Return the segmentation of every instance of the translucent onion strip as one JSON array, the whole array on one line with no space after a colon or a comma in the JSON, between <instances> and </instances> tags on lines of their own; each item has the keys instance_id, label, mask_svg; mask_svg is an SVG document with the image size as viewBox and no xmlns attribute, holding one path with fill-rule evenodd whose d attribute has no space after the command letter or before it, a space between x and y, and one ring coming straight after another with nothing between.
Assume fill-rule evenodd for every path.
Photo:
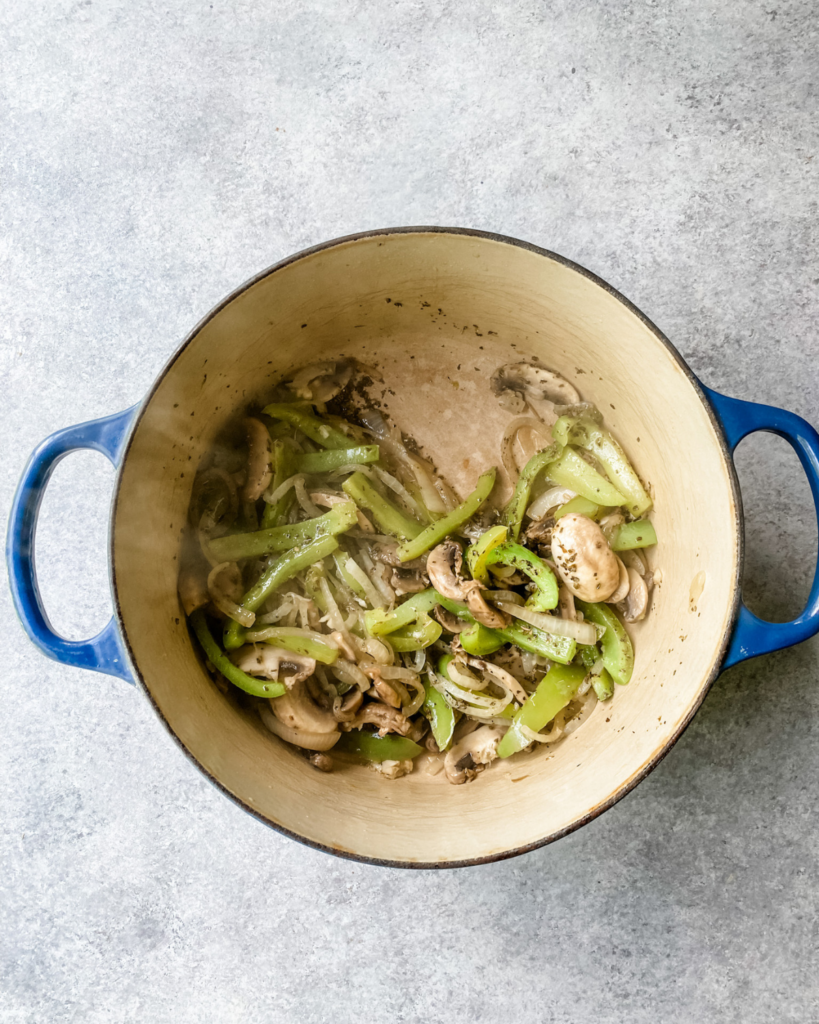
<instances>
[{"instance_id":1,"label":"translucent onion strip","mask_svg":"<svg viewBox=\"0 0 819 1024\"><path fill-rule=\"evenodd\" d=\"M578 495L567 487L554 486L546 490L530 503L525 514L530 518L536 521L544 517L549 510L564 504Z\"/></svg>"},{"instance_id":2,"label":"translucent onion strip","mask_svg":"<svg viewBox=\"0 0 819 1024\"><path fill-rule=\"evenodd\" d=\"M386 606L387 602L368 576L351 556L348 556L344 565L346 571L359 585L362 589L369 603L372 608L382 608Z\"/></svg>"},{"instance_id":3,"label":"translucent onion strip","mask_svg":"<svg viewBox=\"0 0 819 1024\"><path fill-rule=\"evenodd\" d=\"M500 450L502 462L510 480L514 483L518 480L520 469L514 455L514 447L518 432L526 427L544 437L544 442L539 448L535 447L531 454L548 446L552 441L550 428L545 425L542 421L532 416L519 416L512 419L507 426L502 437Z\"/></svg>"},{"instance_id":4,"label":"translucent onion strip","mask_svg":"<svg viewBox=\"0 0 819 1024\"><path fill-rule=\"evenodd\" d=\"M492 598L493 602L502 606L507 613L549 634L571 638L584 645L592 645L597 643L598 637L597 629L592 623L572 621L542 613L537 613L523 606L519 606L511 601L502 599L496 595L504 593L495 591Z\"/></svg>"},{"instance_id":5,"label":"translucent onion strip","mask_svg":"<svg viewBox=\"0 0 819 1024\"><path fill-rule=\"evenodd\" d=\"M255 613L243 608L232 599L219 584L219 578L226 570L237 576L241 585L241 577L234 562L224 562L214 566L208 576L207 587L211 599L218 609L230 618L244 627L251 627L255 622Z\"/></svg>"}]
</instances>

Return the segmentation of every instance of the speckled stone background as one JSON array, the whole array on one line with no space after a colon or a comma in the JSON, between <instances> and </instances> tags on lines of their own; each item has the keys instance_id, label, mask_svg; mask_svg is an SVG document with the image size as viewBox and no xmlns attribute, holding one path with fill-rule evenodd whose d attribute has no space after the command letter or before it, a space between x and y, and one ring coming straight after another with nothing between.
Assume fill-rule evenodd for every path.
<instances>
[{"instance_id":1,"label":"speckled stone background","mask_svg":"<svg viewBox=\"0 0 819 1024\"><path fill-rule=\"evenodd\" d=\"M31 447L56 428L120 410L140 398L184 334L223 295L259 269L305 246L360 229L403 224L463 224L517 236L566 254L619 287L667 333L705 382L734 396L777 404L819 421L819 208L817 18L813 0L680 0L673 4L620 0L392 1L6 0L0 7L0 204L2 261L0 331L0 506L5 510ZM506 863L449 872L399 872L339 861L285 840L241 812L201 778L170 740L139 691L115 680L51 663L30 647L1 588L0 1021L357 1024L808 1022L818 1021L819 647L817 640L733 669L720 677L688 732L659 768L616 808L558 844ZM785 441L757 435L737 455L747 514L746 598L757 611L782 620L797 613L806 599L816 552L815 519L806 482ZM83 453L60 464L43 506L37 560L54 625L73 638L92 634L109 615L105 561L107 505L114 475L101 456Z\"/></svg>"}]
</instances>

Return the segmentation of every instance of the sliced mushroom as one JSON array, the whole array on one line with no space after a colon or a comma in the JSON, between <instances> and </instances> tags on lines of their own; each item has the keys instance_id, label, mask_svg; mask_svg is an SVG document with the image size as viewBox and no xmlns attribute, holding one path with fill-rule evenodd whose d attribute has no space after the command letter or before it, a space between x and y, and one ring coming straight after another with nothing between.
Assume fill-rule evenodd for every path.
<instances>
[{"instance_id":1,"label":"sliced mushroom","mask_svg":"<svg viewBox=\"0 0 819 1024\"><path fill-rule=\"evenodd\" d=\"M334 767L334 763L331 757L325 753L315 752L308 757L308 761L319 770L326 773L332 772Z\"/></svg>"},{"instance_id":2,"label":"sliced mushroom","mask_svg":"<svg viewBox=\"0 0 819 1024\"><path fill-rule=\"evenodd\" d=\"M231 654L231 660L243 671L254 676L283 682L290 689L300 684L315 672L316 664L314 659L279 648L265 644L261 645L249 645L241 648ZM292 670L292 674L283 678L279 677L283 668Z\"/></svg>"},{"instance_id":3,"label":"sliced mushroom","mask_svg":"<svg viewBox=\"0 0 819 1024\"><path fill-rule=\"evenodd\" d=\"M329 733L337 730L337 722L332 713L319 707L311 698L305 681L301 680L295 684L282 696L271 699L270 704L277 719L289 728L309 733Z\"/></svg>"},{"instance_id":4,"label":"sliced mushroom","mask_svg":"<svg viewBox=\"0 0 819 1024\"><path fill-rule=\"evenodd\" d=\"M466 602L470 612L475 620L490 628L503 628L511 620L507 614L488 605L481 594L481 590L486 588L477 580L465 580L459 576L463 559L461 547L449 538L430 552L427 559L427 574L433 587L442 595L452 600Z\"/></svg>"},{"instance_id":5,"label":"sliced mushroom","mask_svg":"<svg viewBox=\"0 0 819 1024\"><path fill-rule=\"evenodd\" d=\"M457 634L468 628L469 623L463 620L440 605L436 605L433 614L447 632Z\"/></svg>"},{"instance_id":6,"label":"sliced mushroom","mask_svg":"<svg viewBox=\"0 0 819 1024\"><path fill-rule=\"evenodd\" d=\"M393 588L398 596L402 596L406 594L417 593L423 590L428 586L428 582L420 571L416 570L408 570L401 568L394 568L390 578L390 584Z\"/></svg>"},{"instance_id":7,"label":"sliced mushroom","mask_svg":"<svg viewBox=\"0 0 819 1024\"><path fill-rule=\"evenodd\" d=\"M495 371L490 381L491 390L503 408L516 414L522 413L526 407L528 400L546 400L556 404L571 405L579 402L579 395L575 388L557 373L530 362L507 363Z\"/></svg>"},{"instance_id":8,"label":"sliced mushroom","mask_svg":"<svg viewBox=\"0 0 819 1024\"><path fill-rule=\"evenodd\" d=\"M329 638L338 648L343 655L345 659L351 662L356 662L357 658L357 654L350 644L344 634L337 630L329 633Z\"/></svg>"},{"instance_id":9,"label":"sliced mushroom","mask_svg":"<svg viewBox=\"0 0 819 1024\"><path fill-rule=\"evenodd\" d=\"M248 447L247 478L242 494L243 499L248 502L255 502L267 488L272 478L271 449L271 441L269 432L264 423L253 417L248 417L245 421L245 425Z\"/></svg>"},{"instance_id":10,"label":"sliced mushroom","mask_svg":"<svg viewBox=\"0 0 819 1024\"><path fill-rule=\"evenodd\" d=\"M396 779L411 773L414 768L414 763L412 759L398 760L386 760L379 763L373 763L372 767L387 779Z\"/></svg>"},{"instance_id":11,"label":"sliced mushroom","mask_svg":"<svg viewBox=\"0 0 819 1024\"><path fill-rule=\"evenodd\" d=\"M363 693L357 688L353 688L343 696L338 696L333 703L332 713L337 722L347 722L352 721L362 704L363 700Z\"/></svg>"},{"instance_id":12,"label":"sliced mushroom","mask_svg":"<svg viewBox=\"0 0 819 1024\"><path fill-rule=\"evenodd\" d=\"M458 785L475 778L483 768L497 757L497 746L504 733L503 729L493 726L481 726L454 744L446 754L444 764L446 776L450 783Z\"/></svg>"},{"instance_id":13,"label":"sliced mushroom","mask_svg":"<svg viewBox=\"0 0 819 1024\"><path fill-rule=\"evenodd\" d=\"M588 517L577 514L569 514L562 517L553 528L551 549L554 561L559 576L573 595L589 602L600 602L608 600L620 583L620 562L612 551L600 527Z\"/></svg>"},{"instance_id":14,"label":"sliced mushroom","mask_svg":"<svg viewBox=\"0 0 819 1024\"><path fill-rule=\"evenodd\" d=\"M256 616L254 612L240 606L239 602L243 593L242 575L236 562L223 562L213 567L207 578L207 589L210 597L216 607L225 615L247 628L254 625Z\"/></svg>"},{"instance_id":15,"label":"sliced mushroom","mask_svg":"<svg viewBox=\"0 0 819 1024\"><path fill-rule=\"evenodd\" d=\"M644 578L633 568L628 568L628 573L630 588L626 599L617 606L626 622L632 623L642 620L645 616L648 605L649 593Z\"/></svg>"},{"instance_id":16,"label":"sliced mushroom","mask_svg":"<svg viewBox=\"0 0 819 1024\"><path fill-rule=\"evenodd\" d=\"M573 595L564 584L559 587L559 594L558 605L560 617L569 621L576 621L576 612Z\"/></svg>"},{"instance_id":17,"label":"sliced mushroom","mask_svg":"<svg viewBox=\"0 0 819 1024\"><path fill-rule=\"evenodd\" d=\"M399 711L379 702L370 702L364 706L351 723L345 723L345 729L360 728L368 723L378 726L378 734L383 737L390 731L406 737L411 726L409 720Z\"/></svg>"},{"instance_id":18,"label":"sliced mushroom","mask_svg":"<svg viewBox=\"0 0 819 1024\"><path fill-rule=\"evenodd\" d=\"M315 402L327 402L338 395L349 382L354 368L351 360L344 359L336 361L330 361L313 364L300 370L287 386L300 398Z\"/></svg>"},{"instance_id":19,"label":"sliced mushroom","mask_svg":"<svg viewBox=\"0 0 819 1024\"><path fill-rule=\"evenodd\" d=\"M618 557L617 559L619 568L619 581L616 589L607 600L608 603L616 604L626 599L630 589L630 581L629 572L622 560Z\"/></svg>"},{"instance_id":20,"label":"sliced mushroom","mask_svg":"<svg viewBox=\"0 0 819 1024\"><path fill-rule=\"evenodd\" d=\"M306 750L325 751L333 747L340 737L340 731L312 731L289 726L279 720L271 709L269 701L263 701L258 705L258 710L261 720L268 730L287 742Z\"/></svg>"}]
</instances>

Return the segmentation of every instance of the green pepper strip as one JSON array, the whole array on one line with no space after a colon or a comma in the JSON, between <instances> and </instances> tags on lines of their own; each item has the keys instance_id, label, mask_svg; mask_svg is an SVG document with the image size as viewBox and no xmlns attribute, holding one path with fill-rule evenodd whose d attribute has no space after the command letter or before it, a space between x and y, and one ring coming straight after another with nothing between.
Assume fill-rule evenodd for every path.
<instances>
[{"instance_id":1,"label":"green pepper strip","mask_svg":"<svg viewBox=\"0 0 819 1024\"><path fill-rule=\"evenodd\" d=\"M612 550L617 551L629 550L651 546L657 544L657 536L653 524L647 520L638 520L634 522L623 524L613 532L609 543Z\"/></svg>"},{"instance_id":2,"label":"green pepper strip","mask_svg":"<svg viewBox=\"0 0 819 1024\"><path fill-rule=\"evenodd\" d=\"M425 688L426 696L420 712L429 721L432 734L440 751L445 751L451 743L456 721L455 711L447 702L443 696L431 683L426 683Z\"/></svg>"},{"instance_id":3,"label":"green pepper strip","mask_svg":"<svg viewBox=\"0 0 819 1024\"><path fill-rule=\"evenodd\" d=\"M333 664L338 658L339 653L337 648L313 639L298 634L293 628L287 627L264 627L249 630L244 638L250 643L263 642L313 659L324 664Z\"/></svg>"},{"instance_id":4,"label":"green pepper strip","mask_svg":"<svg viewBox=\"0 0 819 1024\"><path fill-rule=\"evenodd\" d=\"M268 489L271 494L293 474L291 457L292 449L280 439L276 439L271 446L271 462L273 470L273 475ZM291 489L274 504L265 503L261 524L263 530L281 525L290 509L295 496Z\"/></svg>"},{"instance_id":5,"label":"green pepper strip","mask_svg":"<svg viewBox=\"0 0 819 1024\"><path fill-rule=\"evenodd\" d=\"M347 478L342 485L342 489L355 501L358 506L371 512L377 524L384 532L402 539L416 538L423 530L422 525L407 516L374 488L363 474L356 472Z\"/></svg>"},{"instance_id":6,"label":"green pepper strip","mask_svg":"<svg viewBox=\"0 0 819 1024\"><path fill-rule=\"evenodd\" d=\"M555 575L545 562L524 546L513 542L507 542L494 548L486 557L486 565L501 564L512 567L530 578L537 589L526 605L537 611L548 611L558 606L559 588Z\"/></svg>"},{"instance_id":7,"label":"green pepper strip","mask_svg":"<svg viewBox=\"0 0 819 1024\"><path fill-rule=\"evenodd\" d=\"M497 631L476 622L467 629L458 634L461 646L467 653L475 657L484 657L498 650L505 643Z\"/></svg>"},{"instance_id":8,"label":"green pepper strip","mask_svg":"<svg viewBox=\"0 0 819 1024\"><path fill-rule=\"evenodd\" d=\"M265 407L262 412L274 419L283 420L300 429L305 435L325 449L346 449L350 447L350 437L325 422L319 418L292 405L280 403L274 403Z\"/></svg>"},{"instance_id":9,"label":"green pepper strip","mask_svg":"<svg viewBox=\"0 0 819 1024\"><path fill-rule=\"evenodd\" d=\"M651 508L652 502L624 451L614 437L593 420L564 416L559 419L553 428L553 437L578 445L589 451L601 464L612 481L625 498L621 505L625 505L634 516L641 515Z\"/></svg>"},{"instance_id":10,"label":"green pepper strip","mask_svg":"<svg viewBox=\"0 0 819 1024\"><path fill-rule=\"evenodd\" d=\"M535 481L544 468L557 460L561 454L562 446L556 443L532 456L520 474L513 495L501 516L501 521L508 526L513 540L518 539L526 509L529 504L532 487Z\"/></svg>"},{"instance_id":11,"label":"green pepper strip","mask_svg":"<svg viewBox=\"0 0 819 1024\"><path fill-rule=\"evenodd\" d=\"M211 554L220 561L237 561L241 559L259 557L275 552L296 548L323 538L344 532L357 523L356 505L351 501L340 502L323 515L295 524L270 528L251 533L228 535L211 541L209 545Z\"/></svg>"},{"instance_id":12,"label":"green pepper strip","mask_svg":"<svg viewBox=\"0 0 819 1024\"><path fill-rule=\"evenodd\" d=\"M259 579L245 595L241 603L243 608L255 612L275 590L299 572L333 552L338 546L338 541L332 536L325 536L306 546L288 551L266 568ZM244 643L245 629L237 622L230 620L224 632L223 640L226 650L236 649Z\"/></svg>"},{"instance_id":13,"label":"green pepper strip","mask_svg":"<svg viewBox=\"0 0 819 1024\"><path fill-rule=\"evenodd\" d=\"M373 732L355 730L348 733L343 733L333 749L357 756L364 761L380 763L386 760L405 760L414 758L423 752L423 748L408 738L389 735L382 737Z\"/></svg>"},{"instance_id":14,"label":"green pepper strip","mask_svg":"<svg viewBox=\"0 0 819 1024\"><path fill-rule=\"evenodd\" d=\"M495 526L484 532L475 543L467 548L466 555L466 562L472 578L484 583L489 583L488 569L486 559L488 555L493 549L507 540L508 532L508 526Z\"/></svg>"},{"instance_id":15,"label":"green pepper strip","mask_svg":"<svg viewBox=\"0 0 819 1024\"><path fill-rule=\"evenodd\" d=\"M603 663L615 682L625 686L632 677L634 662L634 654L632 644L623 625L608 605L600 603L587 603L576 598L575 603L586 619L595 624L606 627L606 631L600 641Z\"/></svg>"},{"instance_id":16,"label":"green pepper strip","mask_svg":"<svg viewBox=\"0 0 819 1024\"><path fill-rule=\"evenodd\" d=\"M441 624L426 614L420 614L413 625L405 626L398 630L391 633L385 638L395 651L399 653L425 649L438 640L442 632Z\"/></svg>"},{"instance_id":17,"label":"green pepper strip","mask_svg":"<svg viewBox=\"0 0 819 1024\"><path fill-rule=\"evenodd\" d=\"M245 673L234 665L218 646L211 633L203 609L198 609L191 614L189 622L206 656L218 671L234 685L243 690L256 696L269 698L281 696L286 692L286 687L281 683L268 680L258 679Z\"/></svg>"},{"instance_id":18,"label":"green pepper strip","mask_svg":"<svg viewBox=\"0 0 819 1024\"><path fill-rule=\"evenodd\" d=\"M610 674L604 668L600 674L592 674L591 679L592 686L599 700L604 701L608 699L613 695L614 689L614 684Z\"/></svg>"},{"instance_id":19,"label":"green pepper strip","mask_svg":"<svg viewBox=\"0 0 819 1024\"><path fill-rule=\"evenodd\" d=\"M534 694L530 695L513 718L511 726L498 745L498 758L506 758L529 745L529 741L517 729L517 725L523 725L536 732L540 732L570 701L581 685L586 675L585 669L581 666L572 665L566 666L554 665L540 682Z\"/></svg>"},{"instance_id":20,"label":"green pepper strip","mask_svg":"<svg viewBox=\"0 0 819 1024\"><path fill-rule=\"evenodd\" d=\"M548 477L556 484L570 488L578 494L599 505L618 507L626 504L626 498L607 480L590 465L572 447L566 447L559 459L549 466Z\"/></svg>"},{"instance_id":21,"label":"green pepper strip","mask_svg":"<svg viewBox=\"0 0 819 1024\"><path fill-rule=\"evenodd\" d=\"M294 461L295 465L294 471L312 474L327 472L352 464L364 464L377 462L380 456L379 445L370 445L340 449L334 449L297 455Z\"/></svg>"},{"instance_id":22,"label":"green pepper strip","mask_svg":"<svg viewBox=\"0 0 819 1024\"><path fill-rule=\"evenodd\" d=\"M576 641L571 638L552 635L519 621L513 621L510 625L498 630L488 630L489 633L494 633L504 643L511 643L525 650L542 656L563 664L569 664L575 656L577 648ZM449 599L437 593L437 602L460 618L471 623L475 622L466 605Z\"/></svg>"},{"instance_id":23,"label":"green pepper strip","mask_svg":"<svg viewBox=\"0 0 819 1024\"><path fill-rule=\"evenodd\" d=\"M381 609L370 610L364 613L364 620L367 631L374 637L385 636L399 629L410 625L418 619L420 615L429 613L438 602L438 595L434 589L429 588L414 595L392 611Z\"/></svg>"},{"instance_id":24,"label":"green pepper strip","mask_svg":"<svg viewBox=\"0 0 819 1024\"><path fill-rule=\"evenodd\" d=\"M471 518L488 497L494 487L497 471L495 466L480 476L476 487L469 497L453 510L397 549L401 562L408 561L418 557L441 542L451 533Z\"/></svg>"},{"instance_id":25,"label":"green pepper strip","mask_svg":"<svg viewBox=\"0 0 819 1024\"><path fill-rule=\"evenodd\" d=\"M583 497L578 495L557 509L554 513L554 519L557 520L568 514L579 514L595 520L601 511L601 506Z\"/></svg>"}]
</instances>

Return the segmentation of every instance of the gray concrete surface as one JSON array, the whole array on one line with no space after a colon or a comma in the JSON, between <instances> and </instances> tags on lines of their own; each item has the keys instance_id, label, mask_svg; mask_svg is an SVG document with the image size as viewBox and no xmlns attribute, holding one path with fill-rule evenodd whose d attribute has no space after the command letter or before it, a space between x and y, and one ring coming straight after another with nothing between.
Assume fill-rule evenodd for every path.
<instances>
[{"instance_id":1,"label":"gray concrete surface","mask_svg":"<svg viewBox=\"0 0 819 1024\"><path fill-rule=\"evenodd\" d=\"M685 0L672 4L619 0L354 2L274 0L6 0L0 7L1 128L0 507L6 509L30 448L58 427L119 410L140 398L183 334L224 294L257 270L305 246L355 230L395 224L460 224L519 236L563 253L609 279L661 326L707 383L738 397L783 405L817 422L819 303L816 14L811 0ZM402 1024L817 1021L817 815L819 811L819 646L815 641L725 672L677 748L637 790L601 819L553 846L504 864L443 873L400 873L331 859L275 835L230 804L191 768L133 687L44 660L25 640L4 587L0 593L2 686L0 933L0 1022L264 1022ZM755 437L737 455L749 518L746 592L755 609L781 619L795 614L807 596L817 533L807 485L784 441ZM101 457L78 454L60 466L44 505L38 553L43 589L56 626L72 637L88 635L106 620L105 522L112 475Z\"/></svg>"}]
</instances>

